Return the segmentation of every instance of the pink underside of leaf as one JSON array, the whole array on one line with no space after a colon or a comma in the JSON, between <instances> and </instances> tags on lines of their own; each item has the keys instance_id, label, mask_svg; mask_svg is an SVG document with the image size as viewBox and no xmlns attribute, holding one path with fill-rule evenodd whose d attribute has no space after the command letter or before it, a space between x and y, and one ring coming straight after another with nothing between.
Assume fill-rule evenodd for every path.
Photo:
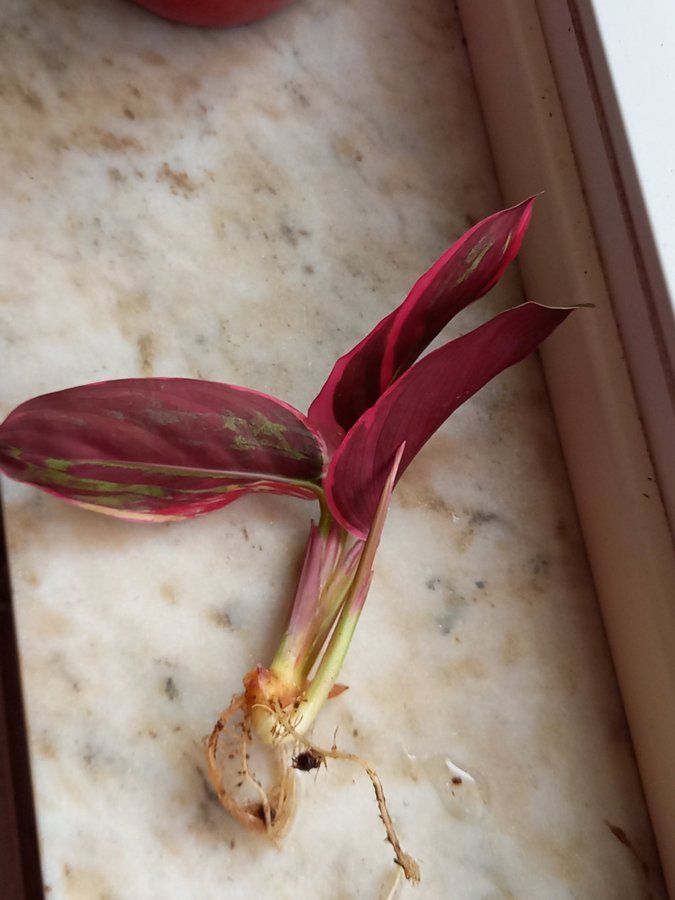
<instances>
[{"instance_id":1,"label":"pink underside of leaf","mask_svg":"<svg viewBox=\"0 0 675 900\"><path fill-rule=\"evenodd\" d=\"M0 469L10 477L29 483L71 502L111 514L149 521L200 515L223 506L249 492L270 491L312 499L327 461L323 440L300 412L270 396L236 386L186 379L128 379L82 386L33 399L13 411L0 427Z\"/></svg>"},{"instance_id":2,"label":"pink underside of leaf","mask_svg":"<svg viewBox=\"0 0 675 900\"><path fill-rule=\"evenodd\" d=\"M288 485L273 481L248 483L243 489L232 489L223 497L213 497L198 501L172 503L165 505L153 504L151 508L134 497L126 497L124 508L107 507L96 502L96 496L89 499L74 499L58 492L42 487L45 491L62 500L88 510L126 520L149 524L167 521L177 521L201 516L221 509L242 497L256 493L274 493L306 500L317 500L317 494L313 491L294 485Z\"/></svg>"},{"instance_id":3,"label":"pink underside of leaf","mask_svg":"<svg viewBox=\"0 0 675 900\"><path fill-rule=\"evenodd\" d=\"M500 212L478 223L452 246L415 284L404 302L384 319L348 353L337 361L326 382L309 409L308 417L324 434L329 448L335 449L349 429L364 411L373 405L394 379L405 372L454 315L486 293L499 279L518 252L531 215L534 198L530 198L517 206Z\"/></svg>"},{"instance_id":4,"label":"pink underside of leaf","mask_svg":"<svg viewBox=\"0 0 675 900\"><path fill-rule=\"evenodd\" d=\"M445 345L422 359L391 386L374 406L363 414L334 455L325 480L326 496L332 515L348 530L362 539L367 532L397 449L405 442L398 478L436 429L464 402L501 371L525 358L572 310L548 308L534 303L528 303L503 313L471 332Z\"/></svg>"},{"instance_id":5,"label":"pink underside of leaf","mask_svg":"<svg viewBox=\"0 0 675 900\"><path fill-rule=\"evenodd\" d=\"M358 612L365 602L373 572L374 561L381 539L391 501L391 497L399 474L402 461L405 451L405 443L402 443L397 449L394 455L393 461L385 478L375 511L369 526L366 541L361 555L355 581L358 582L359 576L367 573L367 580L364 591L355 598L354 611Z\"/></svg>"}]
</instances>

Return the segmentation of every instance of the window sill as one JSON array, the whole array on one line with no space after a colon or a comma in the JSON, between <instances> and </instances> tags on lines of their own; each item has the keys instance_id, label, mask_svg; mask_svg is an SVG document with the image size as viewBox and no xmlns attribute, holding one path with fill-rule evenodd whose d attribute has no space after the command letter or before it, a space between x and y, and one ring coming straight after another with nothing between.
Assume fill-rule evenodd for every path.
<instances>
[{"instance_id":1,"label":"window sill","mask_svg":"<svg viewBox=\"0 0 675 900\"><path fill-rule=\"evenodd\" d=\"M643 161L631 151L630 128L624 129L612 87L621 88L621 79L611 80L596 21L587 2L558 4L545 0L493 4L485 0L459 0L460 12L500 183L507 203L544 190L520 267L527 296L552 304L592 303L595 308L573 317L542 351L548 384L655 831L671 892L675 892L675 778L671 772L675 743L675 566L672 525L675 520L675 468L669 462L675 442L672 384L675 326L667 273L658 256L668 240L654 235L660 219L633 163Z\"/></svg>"}]
</instances>

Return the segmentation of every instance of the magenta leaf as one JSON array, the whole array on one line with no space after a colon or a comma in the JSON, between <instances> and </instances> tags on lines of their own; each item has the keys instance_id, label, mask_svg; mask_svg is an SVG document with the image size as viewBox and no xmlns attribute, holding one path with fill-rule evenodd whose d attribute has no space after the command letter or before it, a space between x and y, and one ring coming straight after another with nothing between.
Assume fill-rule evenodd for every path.
<instances>
[{"instance_id":1,"label":"magenta leaf","mask_svg":"<svg viewBox=\"0 0 675 900\"><path fill-rule=\"evenodd\" d=\"M405 443L398 473L398 478L427 440L458 407L501 371L523 359L571 313L571 308L552 308L533 303L527 303L504 312L467 334L452 341L420 360L390 387L371 409L367 410L349 432L333 457L325 481L326 496L332 513L338 522L361 539L366 535L398 448Z\"/></svg>"},{"instance_id":2,"label":"magenta leaf","mask_svg":"<svg viewBox=\"0 0 675 900\"><path fill-rule=\"evenodd\" d=\"M308 414L310 421L320 429L330 448L335 449L349 429L366 410L373 406L386 389L411 366L421 353L455 315L494 286L518 252L531 215L534 198L530 198L515 207L499 212L478 223L454 244L416 283L403 303L385 318L358 344L335 364L325 384L311 405Z\"/></svg>"},{"instance_id":3,"label":"magenta leaf","mask_svg":"<svg viewBox=\"0 0 675 900\"><path fill-rule=\"evenodd\" d=\"M215 382L176 378L118 380L91 384L37 397L16 408L0 427L0 470L12 478L35 485L63 499L110 514L147 521L191 517L217 509L251 491L270 491L314 499L314 486L320 483L326 460L324 443L302 414L281 401L257 391Z\"/></svg>"}]
</instances>

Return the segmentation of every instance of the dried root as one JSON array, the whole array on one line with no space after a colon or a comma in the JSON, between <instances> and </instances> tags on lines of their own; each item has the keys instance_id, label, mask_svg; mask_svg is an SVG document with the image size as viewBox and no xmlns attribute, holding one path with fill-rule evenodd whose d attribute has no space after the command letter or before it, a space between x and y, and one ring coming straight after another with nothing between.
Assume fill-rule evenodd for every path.
<instances>
[{"instance_id":1,"label":"dried root","mask_svg":"<svg viewBox=\"0 0 675 900\"><path fill-rule=\"evenodd\" d=\"M274 716L276 723L275 732L279 739L269 747L274 755L278 773L276 786L268 792L249 767L249 749L252 738L251 722L254 706L249 705L245 693L234 697L229 707L222 712L206 743L209 776L219 800L225 809L246 828L274 839L281 837L291 821L295 807L295 792L294 769L309 771L326 764L327 759L343 760L355 763L363 768L372 783L381 819L384 825L387 839L394 851L394 860L409 881L416 882L420 880L419 866L415 860L402 849L389 812L380 778L367 761L354 754L338 750L334 741L330 749L319 748L297 731L292 722L295 709L284 710L280 705L264 707L264 711ZM240 802L235 799L235 792L225 789L221 768L217 758L221 735L225 732L237 734L240 781L236 785L237 790L246 787L259 797L256 802ZM284 738L293 738L295 747L289 764ZM240 719L235 725L232 720L236 717Z\"/></svg>"},{"instance_id":2,"label":"dried root","mask_svg":"<svg viewBox=\"0 0 675 900\"><path fill-rule=\"evenodd\" d=\"M228 708L222 712L206 742L207 763L210 779L221 805L246 829L264 834L273 840L281 837L289 826L295 810L295 782L293 770L287 763L283 748L278 745L272 748L278 776L276 785L268 792L251 770L249 764L249 749L252 737L250 720L251 716L244 694L234 696ZM222 770L218 760L219 744L224 731L236 736L240 780L234 790L228 790L223 783ZM259 797L257 801L239 802L234 795L245 787L250 788ZM236 716L240 720L233 723Z\"/></svg>"},{"instance_id":3,"label":"dried root","mask_svg":"<svg viewBox=\"0 0 675 900\"><path fill-rule=\"evenodd\" d=\"M419 882L420 878L419 866L412 856L406 853L402 848L389 813L381 781L377 773L367 761L354 754L338 750L334 739L331 749L319 748L301 735L297 734L289 723L282 718L282 724L301 746L305 747L304 756L312 761L310 768L315 768L324 763L327 758L349 761L357 764L363 768L371 781L373 786L380 816L385 828L387 839L394 851L394 861L401 869L407 880L414 882ZM303 755L299 754L294 761L297 769L297 760Z\"/></svg>"}]
</instances>

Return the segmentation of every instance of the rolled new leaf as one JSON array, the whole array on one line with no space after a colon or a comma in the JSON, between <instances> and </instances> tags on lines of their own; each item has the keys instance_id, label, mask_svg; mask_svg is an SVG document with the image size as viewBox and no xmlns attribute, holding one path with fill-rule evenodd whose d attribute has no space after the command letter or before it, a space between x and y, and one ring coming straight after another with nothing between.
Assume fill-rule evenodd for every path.
<instances>
[{"instance_id":1,"label":"rolled new leaf","mask_svg":"<svg viewBox=\"0 0 675 900\"><path fill-rule=\"evenodd\" d=\"M366 536L398 447L405 444L398 472L398 478L429 438L458 407L500 372L524 358L568 316L571 308L552 308L533 303L527 303L502 313L469 333L452 341L420 360L393 384L350 430L331 461L325 481L326 497L332 513L339 523L361 539Z\"/></svg>"},{"instance_id":2,"label":"rolled new leaf","mask_svg":"<svg viewBox=\"0 0 675 900\"><path fill-rule=\"evenodd\" d=\"M36 397L15 409L0 427L0 469L11 478L32 484L65 500L102 512L127 518L151 521L191 517L217 509L252 491L269 491L314 499L314 486L320 483L326 460L324 442L301 413L279 400L259 392L227 384L179 378L109 380Z\"/></svg>"},{"instance_id":3,"label":"rolled new leaf","mask_svg":"<svg viewBox=\"0 0 675 900\"><path fill-rule=\"evenodd\" d=\"M321 391L311 405L308 414L310 421L320 429L331 449L336 448L346 433L362 414L375 403L385 390L412 365L422 352L456 314L482 296L496 284L519 251L531 214L534 197L516 206L497 213L478 223L446 251L416 283L403 303L376 326L359 344L337 361Z\"/></svg>"}]
</instances>

